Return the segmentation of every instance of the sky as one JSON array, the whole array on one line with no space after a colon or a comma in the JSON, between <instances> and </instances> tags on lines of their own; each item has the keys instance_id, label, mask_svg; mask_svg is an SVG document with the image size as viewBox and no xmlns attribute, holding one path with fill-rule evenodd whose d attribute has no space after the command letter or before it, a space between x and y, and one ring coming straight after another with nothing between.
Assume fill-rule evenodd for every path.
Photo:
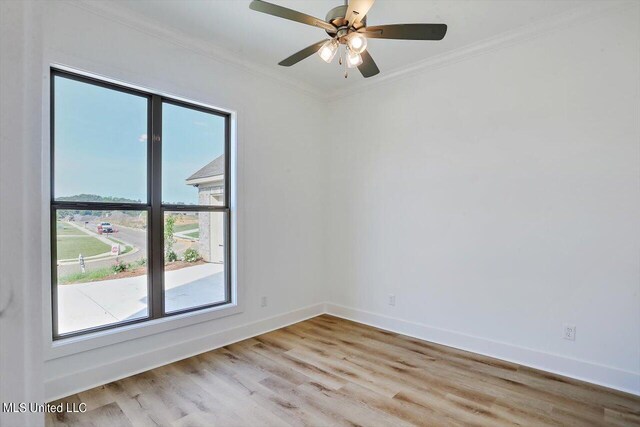
<instances>
[{"instance_id":1,"label":"sky","mask_svg":"<svg viewBox=\"0 0 640 427\"><path fill-rule=\"evenodd\" d=\"M55 138L54 143L55 197L70 196L81 194L120 197L147 202L147 98L55 76ZM163 162L163 203L197 204L197 189L184 183L188 177L224 152L224 118L219 116L169 104L163 104Z\"/></svg>"}]
</instances>

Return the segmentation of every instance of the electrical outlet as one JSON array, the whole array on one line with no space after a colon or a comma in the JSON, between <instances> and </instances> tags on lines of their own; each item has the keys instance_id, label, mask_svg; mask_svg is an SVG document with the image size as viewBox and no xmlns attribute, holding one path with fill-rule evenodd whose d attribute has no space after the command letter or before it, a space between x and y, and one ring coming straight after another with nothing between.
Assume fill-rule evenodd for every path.
<instances>
[{"instance_id":1,"label":"electrical outlet","mask_svg":"<svg viewBox=\"0 0 640 427\"><path fill-rule=\"evenodd\" d=\"M563 337L564 339L572 341L575 341L576 337L576 325L564 324Z\"/></svg>"},{"instance_id":2,"label":"electrical outlet","mask_svg":"<svg viewBox=\"0 0 640 427\"><path fill-rule=\"evenodd\" d=\"M267 298L266 296L262 296L261 299L261 307L266 307L268 302Z\"/></svg>"},{"instance_id":3,"label":"electrical outlet","mask_svg":"<svg viewBox=\"0 0 640 427\"><path fill-rule=\"evenodd\" d=\"M396 298L394 294L390 294L388 297L388 304L391 306L395 306L396 300Z\"/></svg>"}]
</instances>

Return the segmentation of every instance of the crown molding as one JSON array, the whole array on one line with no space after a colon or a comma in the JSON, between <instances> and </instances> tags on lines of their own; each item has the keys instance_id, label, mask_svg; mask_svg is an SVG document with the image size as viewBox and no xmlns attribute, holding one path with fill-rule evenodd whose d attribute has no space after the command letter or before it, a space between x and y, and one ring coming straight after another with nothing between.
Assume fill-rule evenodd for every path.
<instances>
[{"instance_id":1,"label":"crown molding","mask_svg":"<svg viewBox=\"0 0 640 427\"><path fill-rule=\"evenodd\" d=\"M595 1L588 5L575 8L561 14L555 15L544 19L497 35L466 46L413 63L369 80L363 80L346 89L341 89L330 92L327 98L335 100L363 92L379 85L389 83L421 73L440 68L517 44L566 28L573 25L601 17L604 13L638 5L638 2L631 0L613 0L609 1Z\"/></svg>"},{"instance_id":2,"label":"crown molding","mask_svg":"<svg viewBox=\"0 0 640 427\"><path fill-rule=\"evenodd\" d=\"M127 27L162 40L201 55L218 62L233 66L254 75L268 78L282 85L321 100L327 100L326 93L313 86L298 80L294 80L270 68L245 59L236 52L218 44L188 35L174 28L168 28L155 20L131 11L115 3L90 0L65 0L66 3Z\"/></svg>"},{"instance_id":3,"label":"crown molding","mask_svg":"<svg viewBox=\"0 0 640 427\"><path fill-rule=\"evenodd\" d=\"M447 66L539 37L591 19L595 19L608 12L638 5L638 1L630 0L593 1L565 12L500 34L396 69L368 80L362 80L349 87L327 91L302 81L285 76L277 71L266 66L247 60L236 52L218 44L188 35L175 28L168 28L155 20L131 11L114 3L94 0L65 0L66 3L146 34L181 47L219 62L227 64L257 76L265 77L282 85L323 101L333 101L365 91L383 84L389 83L421 73Z\"/></svg>"}]
</instances>

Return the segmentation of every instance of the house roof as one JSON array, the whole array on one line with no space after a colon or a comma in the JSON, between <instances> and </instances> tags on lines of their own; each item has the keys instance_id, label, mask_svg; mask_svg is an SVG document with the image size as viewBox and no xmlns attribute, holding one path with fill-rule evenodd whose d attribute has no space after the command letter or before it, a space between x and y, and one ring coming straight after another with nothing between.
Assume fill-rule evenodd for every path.
<instances>
[{"instance_id":1,"label":"house roof","mask_svg":"<svg viewBox=\"0 0 640 427\"><path fill-rule=\"evenodd\" d=\"M224 156L225 155L221 155L200 169L188 178L187 177L187 181L206 178L224 174L225 165Z\"/></svg>"}]
</instances>

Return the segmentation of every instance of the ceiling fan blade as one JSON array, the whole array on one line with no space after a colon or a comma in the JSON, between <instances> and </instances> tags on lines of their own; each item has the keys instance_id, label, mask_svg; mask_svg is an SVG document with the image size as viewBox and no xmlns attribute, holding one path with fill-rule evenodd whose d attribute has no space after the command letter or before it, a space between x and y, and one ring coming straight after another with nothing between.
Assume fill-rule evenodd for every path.
<instances>
[{"instance_id":1,"label":"ceiling fan blade","mask_svg":"<svg viewBox=\"0 0 640 427\"><path fill-rule=\"evenodd\" d=\"M394 39L413 40L442 40L447 32L447 24L395 24L391 25L369 26L359 31L368 38Z\"/></svg>"},{"instance_id":2,"label":"ceiling fan blade","mask_svg":"<svg viewBox=\"0 0 640 427\"><path fill-rule=\"evenodd\" d=\"M366 78L371 77L379 73L380 71L375 62L370 55L366 49L360 54L363 60L362 64L358 66L358 68L362 75Z\"/></svg>"},{"instance_id":3,"label":"ceiling fan blade","mask_svg":"<svg viewBox=\"0 0 640 427\"><path fill-rule=\"evenodd\" d=\"M318 51L327 40L323 40L310 46L309 46L296 53L285 59L280 62L279 65L288 67L293 65L312 55Z\"/></svg>"},{"instance_id":4,"label":"ceiling fan blade","mask_svg":"<svg viewBox=\"0 0 640 427\"><path fill-rule=\"evenodd\" d=\"M277 5L259 0L254 0L249 5L250 9L286 19L317 27L327 30L327 31L335 33L337 30L333 25L325 21L303 13Z\"/></svg>"},{"instance_id":5,"label":"ceiling fan blade","mask_svg":"<svg viewBox=\"0 0 640 427\"><path fill-rule=\"evenodd\" d=\"M375 0L348 0L348 5L347 12L345 17L351 26L356 26L366 15L372 6Z\"/></svg>"}]
</instances>

